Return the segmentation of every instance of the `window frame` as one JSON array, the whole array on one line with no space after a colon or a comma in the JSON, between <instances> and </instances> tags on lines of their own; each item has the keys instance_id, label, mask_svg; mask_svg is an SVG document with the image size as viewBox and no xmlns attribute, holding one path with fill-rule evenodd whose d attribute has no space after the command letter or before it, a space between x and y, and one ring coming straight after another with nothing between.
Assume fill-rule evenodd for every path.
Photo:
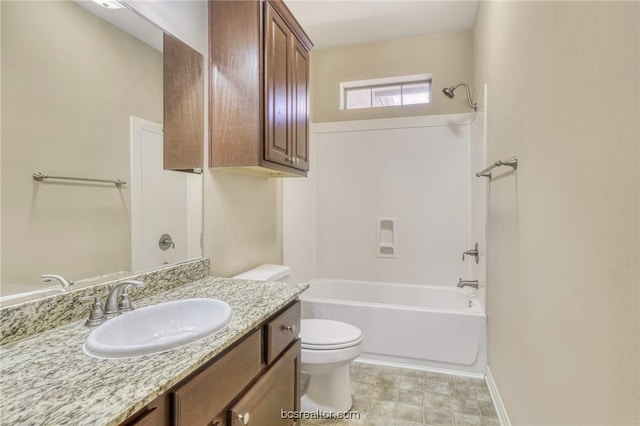
<instances>
[{"instance_id":1,"label":"window frame","mask_svg":"<svg viewBox=\"0 0 640 426\"><path fill-rule=\"evenodd\" d=\"M432 99L432 73L424 73L422 74L417 74L401 76L388 77L373 79L343 82L340 83L340 110L371 109L385 107L396 107L410 105L423 105L430 104ZM396 105L374 105L373 96L373 90L386 87L392 87L395 86L400 86L400 104ZM419 84L420 83L428 85L428 97L427 102L419 103L404 104L404 86L407 85ZM369 89L371 94L370 99L370 106L366 107L350 108L347 107L348 91L364 90Z\"/></svg>"}]
</instances>

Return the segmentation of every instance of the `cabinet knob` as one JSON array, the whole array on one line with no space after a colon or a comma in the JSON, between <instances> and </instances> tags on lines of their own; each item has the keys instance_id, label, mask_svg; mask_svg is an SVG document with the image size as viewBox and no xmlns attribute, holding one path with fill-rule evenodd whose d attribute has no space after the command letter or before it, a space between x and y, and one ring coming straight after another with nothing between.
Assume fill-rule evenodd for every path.
<instances>
[{"instance_id":1,"label":"cabinet knob","mask_svg":"<svg viewBox=\"0 0 640 426\"><path fill-rule=\"evenodd\" d=\"M292 333L295 333L296 329L296 327L295 325L291 325L287 326L283 325L282 328L284 330L288 331Z\"/></svg>"},{"instance_id":2,"label":"cabinet knob","mask_svg":"<svg viewBox=\"0 0 640 426\"><path fill-rule=\"evenodd\" d=\"M240 420L241 421L243 425L247 425L249 422L250 418L250 414L247 412L248 413L240 414L238 416L238 420Z\"/></svg>"},{"instance_id":3,"label":"cabinet knob","mask_svg":"<svg viewBox=\"0 0 640 426\"><path fill-rule=\"evenodd\" d=\"M291 157L286 157L285 160L285 162L293 162L294 159Z\"/></svg>"}]
</instances>

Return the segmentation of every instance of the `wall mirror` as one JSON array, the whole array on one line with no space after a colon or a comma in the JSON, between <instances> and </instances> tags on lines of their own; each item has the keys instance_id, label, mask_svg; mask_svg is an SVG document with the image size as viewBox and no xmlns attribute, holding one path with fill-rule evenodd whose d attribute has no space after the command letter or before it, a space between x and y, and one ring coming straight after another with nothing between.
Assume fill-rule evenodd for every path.
<instances>
[{"instance_id":1,"label":"wall mirror","mask_svg":"<svg viewBox=\"0 0 640 426\"><path fill-rule=\"evenodd\" d=\"M60 287L56 282L43 282L41 274L58 274L76 282L75 287L94 284L118 276L201 257L202 207L202 174L163 170L163 31L127 8L106 9L90 1L31 1L27 2L0 2L1 30L1 271L0 300L10 304L11 295L29 293L31 298L46 297L50 287ZM106 180L102 181L56 179L61 177ZM51 178L34 179L35 172Z\"/></svg>"}]
</instances>

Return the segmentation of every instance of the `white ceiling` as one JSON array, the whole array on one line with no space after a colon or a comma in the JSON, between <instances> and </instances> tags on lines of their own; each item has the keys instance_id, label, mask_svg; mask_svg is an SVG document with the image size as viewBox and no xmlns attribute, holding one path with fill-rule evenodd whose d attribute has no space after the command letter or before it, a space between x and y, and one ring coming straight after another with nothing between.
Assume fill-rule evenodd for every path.
<instances>
[{"instance_id":1,"label":"white ceiling","mask_svg":"<svg viewBox=\"0 0 640 426\"><path fill-rule=\"evenodd\" d=\"M135 37L161 52L163 51L163 31L157 26L151 23L151 21L142 17L126 8L114 9L108 9L103 7L92 1L86 0L72 0L77 4L93 14Z\"/></svg>"},{"instance_id":2,"label":"white ceiling","mask_svg":"<svg viewBox=\"0 0 640 426\"><path fill-rule=\"evenodd\" d=\"M477 0L446 0L442 1L418 0L285 0L286 4L305 30L317 48L323 48L374 41L421 34L467 30L473 27L477 6Z\"/></svg>"}]
</instances>

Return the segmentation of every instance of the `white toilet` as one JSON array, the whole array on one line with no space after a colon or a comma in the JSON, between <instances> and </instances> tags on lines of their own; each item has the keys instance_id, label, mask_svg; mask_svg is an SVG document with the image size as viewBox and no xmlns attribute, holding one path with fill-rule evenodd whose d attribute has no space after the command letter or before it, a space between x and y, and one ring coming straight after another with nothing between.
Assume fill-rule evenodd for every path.
<instances>
[{"instance_id":1,"label":"white toilet","mask_svg":"<svg viewBox=\"0 0 640 426\"><path fill-rule=\"evenodd\" d=\"M302 319L301 324L301 331L300 335L302 342L301 371L309 376L307 388L301 400L301 407L303 411L313 411L317 410L333 412L350 410L352 403L352 393L349 369L349 364L362 353L362 344L363 338L361 330L353 325L337 321L322 319Z\"/></svg>"},{"instance_id":2,"label":"white toilet","mask_svg":"<svg viewBox=\"0 0 640 426\"><path fill-rule=\"evenodd\" d=\"M307 388L301 399L301 411L308 411L320 410L329 412L346 411L352 407L351 384L349 370L349 364L361 354L363 337L360 329L350 324L337 321L322 319L302 319L300 336L302 345L301 364L301 371L308 376ZM288 266L276 265L263 265L234 277L235 278L275 281L283 281L287 279L290 270Z\"/></svg>"}]
</instances>

